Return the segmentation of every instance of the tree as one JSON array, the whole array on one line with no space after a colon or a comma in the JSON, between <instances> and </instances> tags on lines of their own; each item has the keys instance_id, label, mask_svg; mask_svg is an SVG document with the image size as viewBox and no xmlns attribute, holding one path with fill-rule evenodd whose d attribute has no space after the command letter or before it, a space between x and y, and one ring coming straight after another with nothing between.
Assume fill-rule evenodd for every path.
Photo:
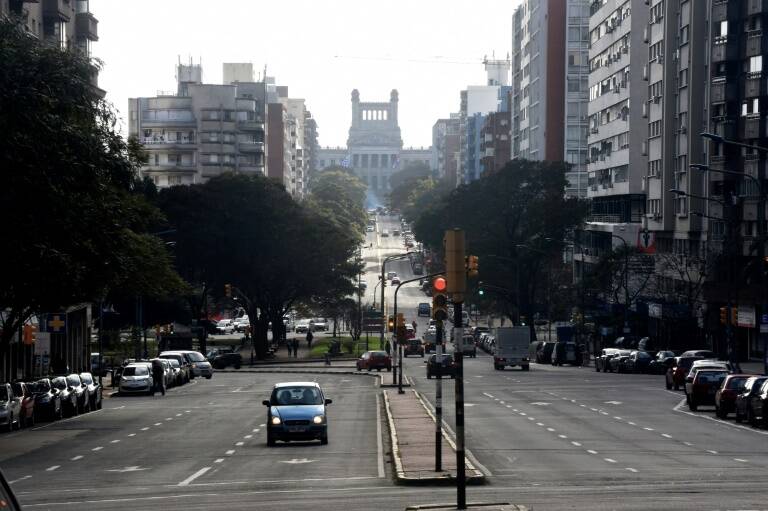
<instances>
[{"instance_id":1,"label":"tree","mask_svg":"<svg viewBox=\"0 0 768 511\"><path fill-rule=\"evenodd\" d=\"M309 205L322 215L335 222L342 228L351 228L350 233L363 238L367 221L367 216L364 206L367 186L352 173L341 170L327 170L317 175L312 187L312 192L308 199Z\"/></svg>"},{"instance_id":2,"label":"tree","mask_svg":"<svg viewBox=\"0 0 768 511\"><path fill-rule=\"evenodd\" d=\"M86 56L47 45L27 33L22 23L4 18L0 22L0 125L6 128L0 140L0 214L4 220L3 239L5 249L0 255L0 319L2 330L0 345L1 350L31 315L101 298L110 289L123 288L159 296L173 292L184 285L173 269L164 243L146 232L160 217L159 212L148 204L137 188L136 174L142 157L115 132L115 116L92 83L94 64Z\"/></svg>"}]
</instances>

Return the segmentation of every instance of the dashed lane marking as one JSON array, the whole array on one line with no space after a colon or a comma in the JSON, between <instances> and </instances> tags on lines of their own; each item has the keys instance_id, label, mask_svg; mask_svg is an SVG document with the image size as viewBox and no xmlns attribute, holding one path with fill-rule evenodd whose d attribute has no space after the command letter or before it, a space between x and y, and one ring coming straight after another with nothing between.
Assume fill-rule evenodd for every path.
<instances>
[{"instance_id":1,"label":"dashed lane marking","mask_svg":"<svg viewBox=\"0 0 768 511\"><path fill-rule=\"evenodd\" d=\"M120 442L120 440L118 439L114 439L116 440L113 440L109 443L115 444Z\"/></svg>"},{"instance_id":2,"label":"dashed lane marking","mask_svg":"<svg viewBox=\"0 0 768 511\"><path fill-rule=\"evenodd\" d=\"M251 434L247 435L246 436L245 434L244 439L249 439L253 438L253 435Z\"/></svg>"},{"instance_id":3,"label":"dashed lane marking","mask_svg":"<svg viewBox=\"0 0 768 511\"><path fill-rule=\"evenodd\" d=\"M135 433L131 433L126 436L131 437L137 436L136 435Z\"/></svg>"},{"instance_id":4,"label":"dashed lane marking","mask_svg":"<svg viewBox=\"0 0 768 511\"><path fill-rule=\"evenodd\" d=\"M215 460L214 463L222 463L224 460L224 458L219 458Z\"/></svg>"},{"instance_id":5,"label":"dashed lane marking","mask_svg":"<svg viewBox=\"0 0 768 511\"><path fill-rule=\"evenodd\" d=\"M95 452L98 451L102 450L104 448L101 446L97 446L99 447L95 447L91 450Z\"/></svg>"},{"instance_id":6,"label":"dashed lane marking","mask_svg":"<svg viewBox=\"0 0 768 511\"><path fill-rule=\"evenodd\" d=\"M61 465L54 465L45 469L47 470L45 471L54 471L61 467L59 466Z\"/></svg>"},{"instance_id":7,"label":"dashed lane marking","mask_svg":"<svg viewBox=\"0 0 768 511\"><path fill-rule=\"evenodd\" d=\"M735 462L736 461L744 463L748 463L748 460L740 458L733 458Z\"/></svg>"},{"instance_id":8,"label":"dashed lane marking","mask_svg":"<svg viewBox=\"0 0 768 511\"><path fill-rule=\"evenodd\" d=\"M549 427L548 429L547 427L547 431L551 432L555 432L556 430L553 428Z\"/></svg>"},{"instance_id":9,"label":"dashed lane marking","mask_svg":"<svg viewBox=\"0 0 768 511\"><path fill-rule=\"evenodd\" d=\"M649 427L644 427L643 429L647 431L654 431L654 429Z\"/></svg>"},{"instance_id":10,"label":"dashed lane marking","mask_svg":"<svg viewBox=\"0 0 768 511\"><path fill-rule=\"evenodd\" d=\"M145 427L141 428L141 431L146 431L150 429L149 427Z\"/></svg>"},{"instance_id":11,"label":"dashed lane marking","mask_svg":"<svg viewBox=\"0 0 768 511\"><path fill-rule=\"evenodd\" d=\"M708 450L705 452L707 452L714 455L718 454L718 451L712 450Z\"/></svg>"},{"instance_id":12,"label":"dashed lane marking","mask_svg":"<svg viewBox=\"0 0 768 511\"><path fill-rule=\"evenodd\" d=\"M204 467L199 470L190 476L179 483L178 486L187 486L193 481L203 475L211 469L211 467Z\"/></svg>"},{"instance_id":13,"label":"dashed lane marking","mask_svg":"<svg viewBox=\"0 0 768 511\"><path fill-rule=\"evenodd\" d=\"M582 445L581 443L574 441L572 441L571 444L577 447L581 447Z\"/></svg>"},{"instance_id":14,"label":"dashed lane marking","mask_svg":"<svg viewBox=\"0 0 768 511\"><path fill-rule=\"evenodd\" d=\"M627 467L626 470L633 473L637 473L638 471L637 469L629 467Z\"/></svg>"},{"instance_id":15,"label":"dashed lane marking","mask_svg":"<svg viewBox=\"0 0 768 511\"><path fill-rule=\"evenodd\" d=\"M566 439L569 438L565 435L561 434L557 436L562 439Z\"/></svg>"},{"instance_id":16,"label":"dashed lane marking","mask_svg":"<svg viewBox=\"0 0 768 511\"><path fill-rule=\"evenodd\" d=\"M587 452L594 455L598 454L598 452L594 450L590 450L592 449L585 451Z\"/></svg>"},{"instance_id":17,"label":"dashed lane marking","mask_svg":"<svg viewBox=\"0 0 768 511\"><path fill-rule=\"evenodd\" d=\"M244 445L244 442L240 441L235 443L236 446L239 447Z\"/></svg>"},{"instance_id":18,"label":"dashed lane marking","mask_svg":"<svg viewBox=\"0 0 768 511\"><path fill-rule=\"evenodd\" d=\"M85 456L81 455L78 455L71 458L71 461L76 461L81 459Z\"/></svg>"},{"instance_id":19,"label":"dashed lane marking","mask_svg":"<svg viewBox=\"0 0 768 511\"><path fill-rule=\"evenodd\" d=\"M672 437L671 435L664 433L662 433L661 436L666 438L671 439Z\"/></svg>"},{"instance_id":20,"label":"dashed lane marking","mask_svg":"<svg viewBox=\"0 0 768 511\"><path fill-rule=\"evenodd\" d=\"M155 422L154 426L160 426L163 424L160 422L156 423Z\"/></svg>"},{"instance_id":21,"label":"dashed lane marking","mask_svg":"<svg viewBox=\"0 0 768 511\"><path fill-rule=\"evenodd\" d=\"M617 463L617 461L613 459L609 458L604 458L604 461L611 463Z\"/></svg>"},{"instance_id":22,"label":"dashed lane marking","mask_svg":"<svg viewBox=\"0 0 768 511\"><path fill-rule=\"evenodd\" d=\"M229 455L233 455L235 452L235 450L228 450L224 453L229 456Z\"/></svg>"}]
</instances>

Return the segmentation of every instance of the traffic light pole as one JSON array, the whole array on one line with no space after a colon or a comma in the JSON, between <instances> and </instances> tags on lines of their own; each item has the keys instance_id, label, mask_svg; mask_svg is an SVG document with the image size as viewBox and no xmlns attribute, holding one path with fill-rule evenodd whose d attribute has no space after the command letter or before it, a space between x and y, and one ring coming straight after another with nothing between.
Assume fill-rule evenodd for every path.
<instances>
[{"instance_id":1,"label":"traffic light pole","mask_svg":"<svg viewBox=\"0 0 768 511\"><path fill-rule=\"evenodd\" d=\"M436 376L436 407L435 405L436 417L435 444L435 472L442 472L442 373ZM443 346L443 330L444 328L442 320L436 320L436 331L435 342L437 363L442 364Z\"/></svg>"},{"instance_id":2,"label":"traffic light pole","mask_svg":"<svg viewBox=\"0 0 768 511\"><path fill-rule=\"evenodd\" d=\"M456 456L457 478L457 509L462 510L466 509L466 484L465 459L464 403L463 376L463 353L461 348L454 352L454 356L456 364L455 391L456 408L455 412L456 428ZM463 340L463 329L462 302L458 302L454 301L454 336L457 346L462 346Z\"/></svg>"},{"instance_id":3,"label":"traffic light pole","mask_svg":"<svg viewBox=\"0 0 768 511\"><path fill-rule=\"evenodd\" d=\"M386 280L385 269L387 262L407 257L417 252L407 252L405 253L386 257L381 264L381 303L382 321L380 333L380 349L384 349L385 332L386 326L385 303L385 294ZM395 384L397 375L397 365L393 369L393 384Z\"/></svg>"},{"instance_id":4,"label":"traffic light pole","mask_svg":"<svg viewBox=\"0 0 768 511\"><path fill-rule=\"evenodd\" d=\"M432 278L443 274L441 273L436 273L403 281L395 287L394 297L393 316L397 322L397 313L398 309L397 304L397 297L399 290L403 285L414 282L419 281L424 278ZM393 370L393 386L397 381L398 387L398 393L402 394L402 354L399 349L399 344L396 340L394 354L398 359L398 363L400 366L400 374L398 378L397 374L397 370ZM395 325L395 331L397 331L397 325ZM382 329L382 340L383 338L383 327ZM384 268L383 263L381 268ZM382 295L383 293L383 286L382 288Z\"/></svg>"}]
</instances>

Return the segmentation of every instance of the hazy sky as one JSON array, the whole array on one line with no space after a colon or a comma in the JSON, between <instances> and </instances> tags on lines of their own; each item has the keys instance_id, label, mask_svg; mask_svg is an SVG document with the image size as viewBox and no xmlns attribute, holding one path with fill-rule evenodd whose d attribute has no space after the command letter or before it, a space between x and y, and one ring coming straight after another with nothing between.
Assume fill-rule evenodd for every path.
<instances>
[{"instance_id":1,"label":"hazy sky","mask_svg":"<svg viewBox=\"0 0 768 511\"><path fill-rule=\"evenodd\" d=\"M433 121L459 109L459 91L467 85L484 84L485 76L481 63L484 55L505 57L511 48L511 14L520 0L394 0L386 3L363 0L287 0L266 2L261 0L131 0L90 0L91 10L99 21L99 40L94 46L94 56L105 61L99 84L122 115L126 112L128 97L153 96L159 91L175 90L175 65L179 59L201 61L206 83L222 83L222 62L252 62L260 72L266 64L268 76L274 76L278 84L289 86L289 96L303 98L319 125L320 145L346 145L350 116L350 92L359 88L362 101L388 101L390 89L397 88L400 94L400 125L405 146L429 146Z\"/></svg>"}]
</instances>

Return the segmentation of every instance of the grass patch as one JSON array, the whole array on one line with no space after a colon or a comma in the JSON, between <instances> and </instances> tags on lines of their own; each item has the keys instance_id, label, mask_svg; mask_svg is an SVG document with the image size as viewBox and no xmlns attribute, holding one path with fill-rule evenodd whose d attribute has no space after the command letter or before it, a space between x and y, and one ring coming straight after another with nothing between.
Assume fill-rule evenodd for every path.
<instances>
[{"instance_id":1,"label":"grass patch","mask_svg":"<svg viewBox=\"0 0 768 511\"><path fill-rule=\"evenodd\" d=\"M340 336L336 338L342 342L342 356L348 357L353 356L357 357L366 350L366 342L364 338L356 344L350 336ZM331 338L316 339L313 342L309 357L312 358L324 358L326 353L329 349ZM379 346L379 339L369 339L367 349L372 350L382 349Z\"/></svg>"}]
</instances>

